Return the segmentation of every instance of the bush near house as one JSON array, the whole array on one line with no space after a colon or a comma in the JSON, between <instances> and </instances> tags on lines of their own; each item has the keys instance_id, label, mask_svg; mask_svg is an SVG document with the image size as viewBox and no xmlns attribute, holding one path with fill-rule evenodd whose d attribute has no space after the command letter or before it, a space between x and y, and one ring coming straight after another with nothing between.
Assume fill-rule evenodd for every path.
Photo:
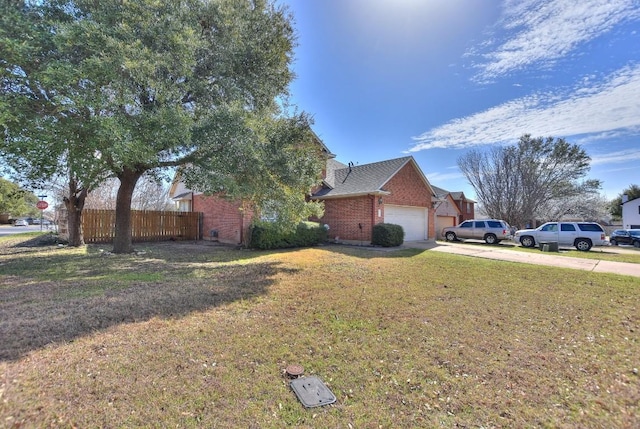
<instances>
[{"instance_id":1,"label":"bush near house","mask_svg":"<svg viewBox=\"0 0 640 429\"><path fill-rule=\"evenodd\" d=\"M273 223L267 222L257 222L252 225L251 230L250 248L265 250L281 248L304 247L315 246L327 240L327 231L324 226L316 222L310 222L306 221L298 224L294 231L284 231Z\"/></svg>"},{"instance_id":2,"label":"bush near house","mask_svg":"<svg viewBox=\"0 0 640 429\"><path fill-rule=\"evenodd\" d=\"M401 245L404 240L404 231L401 225L385 223L374 225L372 235L372 244L384 247L392 247Z\"/></svg>"}]
</instances>

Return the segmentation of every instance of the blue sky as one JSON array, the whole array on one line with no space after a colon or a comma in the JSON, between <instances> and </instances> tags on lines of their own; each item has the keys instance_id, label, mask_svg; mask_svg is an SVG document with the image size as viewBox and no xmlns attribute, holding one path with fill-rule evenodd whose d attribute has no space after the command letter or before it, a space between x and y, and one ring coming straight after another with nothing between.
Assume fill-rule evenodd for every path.
<instances>
[{"instance_id":1,"label":"blue sky","mask_svg":"<svg viewBox=\"0 0 640 429\"><path fill-rule=\"evenodd\" d=\"M469 150L516 143L521 135L562 137L572 143L580 144L592 158L589 177L603 181L602 195L611 200L631 184L640 184L640 0L280 0L293 14L298 37L294 66L297 77L291 86L292 102L315 118L314 130L341 162L363 164L412 154L431 183L451 191L461 191L475 199L475 193L457 167L457 159Z\"/></svg>"}]
</instances>

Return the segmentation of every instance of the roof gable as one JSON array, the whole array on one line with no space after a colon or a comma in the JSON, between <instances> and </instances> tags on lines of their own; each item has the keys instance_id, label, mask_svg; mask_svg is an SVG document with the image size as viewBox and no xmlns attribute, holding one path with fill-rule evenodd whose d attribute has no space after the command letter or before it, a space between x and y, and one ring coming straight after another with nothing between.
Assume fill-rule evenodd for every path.
<instances>
[{"instance_id":1,"label":"roof gable","mask_svg":"<svg viewBox=\"0 0 640 429\"><path fill-rule=\"evenodd\" d=\"M640 197L632 199L631 199L627 201L624 201L620 204L623 205L633 203L640 203Z\"/></svg>"},{"instance_id":2,"label":"roof gable","mask_svg":"<svg viewBox=\"0 0 640 429\"><path fill-rule=\"evenodd\" d=\"M463 192L459 191L457 192L452 192L450 193L453 199L457 201L475 203L475 201L470 199L465 196Z\"/></svg>"},{"instance_id":3,"label":"roof gable","mask_svg":"<svg viewBox=\"0 0 640 429\"><path fill-rule=\"evenodd\" d=\"M415 161L411 156L361 165L345 165L333 160L327 160L327 175L325 182L329 185L321 189L312 196L318 198L325 198L354 196L372 194L388 194L384 187L404 166L411 164L419 174L424 183L432 194L435 195L431 186Z\"/></svg>"},{"instance_id":4,"label":"roof gable","mask_svg":"<svg viewBox=\"0 0 640 429\"><path fill-rule=\"evenodd\" d=\"M327 186L331 188L335 188L335 183L336 171L343 169L348 168L348 166L334 159L327 159L326 164L326 169L324 181Z\"/></svg>"},{"instance_id":5,"label":"roof gable","mask_svg":"<svg viewBox=\"0 0 640 429\"><path fill-rule=\"evenodd\" d=\"M438 197L440 199L447 197L449 194L450 196L450 192L444 189L432 185L432 188L437 198Z\"/></svg>"},{"instance_id":6,"label":"roof gable","mask_svg":"<svg viewBox=\"0 0 640 429\"><path fill-rule=\"evenodd\" d=\"M325 156L329 159L335 158L336 155L332 153L329 149L314 131L312 129L310 130L316 143L320 146L321 150Z\"/></svg>"}]
</instances>

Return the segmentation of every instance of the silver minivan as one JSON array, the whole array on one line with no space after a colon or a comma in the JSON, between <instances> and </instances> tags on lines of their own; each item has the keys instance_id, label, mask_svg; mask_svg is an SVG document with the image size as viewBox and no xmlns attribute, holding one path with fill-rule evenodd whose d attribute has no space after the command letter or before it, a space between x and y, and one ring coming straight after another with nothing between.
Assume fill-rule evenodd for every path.
<instances>
[{"instance_id":1,"label":"silver minivan","mask_svg":"<svg viewBox=\"0 0 640 429\"><path fill-rule=\"evenodd\" d=\"M496 219L465 220L457 226L444 228L441 235L448 241L455 241L461 239L474 239L483 240L488 244L496 244L503 240L511 239L510 227L505 221Z\"/></svg>"}]
</instances>

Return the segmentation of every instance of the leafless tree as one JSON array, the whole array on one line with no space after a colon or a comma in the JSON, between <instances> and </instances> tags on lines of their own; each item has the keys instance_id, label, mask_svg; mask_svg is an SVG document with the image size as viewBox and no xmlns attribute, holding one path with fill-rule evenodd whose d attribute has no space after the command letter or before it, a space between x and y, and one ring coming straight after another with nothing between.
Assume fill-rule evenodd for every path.
<instances>
[{"instance_id":1,"label":"leafless tree","mask_svg":"<svg viewBox=\"0 0 640 429\"><path fill-rule=\"evenodd\" d=\"M131 208L135 210L173 210L175 206L168 195L169 187L164 182L151 176L144 176L138 183L132 199ZM119 181L115 177L104 182L101 186L94 190L86 197L85 208L90 209L104 209L115 210Z\"/></svg>"},{"instance_id":2,"label":"leafless tree","mask_svg":"<svg viewBox=\"0 0 640 429\"><path fill-rule=\"evenodd\" d=\"M139 182L133 195L132 208L138 210L153 210L157 211L170 210L175 210L175 204L169 197L169 185L163 182L159 179L154 178L150 176L144 176Z\"/></svg>"},{"instance_id":3,"label":"leafless tree","mask_svg":"<svg viewBox=\"0 0 640 429\"><path fill-rule=\"evenodd\" d=\"M84 207L86 209L91 209L114 210L116 203L116 198L118 186L118 180L114 178L106 180L106 181L87 195Z\"/></svg>"},{"instance_id":4,"label":"leafless tree","mask_svg":"<svg viewBox=\"0 0 640 429\"><path fill-rule=\"evenodd\" d=\"M541 211L539 219L542 221L550 221L562 219L570 219L584 221L608 221L611 216L609 212L609 206L610 202L602 195L598 193L592 193L587 195L577 195L566 198L550 200L546 206Z\"/></svg>"},{"instance_id":5,"label":"leafless tree","mask_svg":"<svg viewBox=\"0 0 640 429\"><path fill-rule=\"evenodd\" d=\"M580 181L589 171L590 158L580 146L567 143L564 139L544 138L533 138L529 135L523 135L516 145L493 147L487 151L473 150L458 159L458 166L474 189L479 203L489 217L503 219L513 226L522 227L533 220L547 218L549 207L571 198L582 198L590 196L600 188L600 182L596 180Z\"/></svg>"}]
</instances>

